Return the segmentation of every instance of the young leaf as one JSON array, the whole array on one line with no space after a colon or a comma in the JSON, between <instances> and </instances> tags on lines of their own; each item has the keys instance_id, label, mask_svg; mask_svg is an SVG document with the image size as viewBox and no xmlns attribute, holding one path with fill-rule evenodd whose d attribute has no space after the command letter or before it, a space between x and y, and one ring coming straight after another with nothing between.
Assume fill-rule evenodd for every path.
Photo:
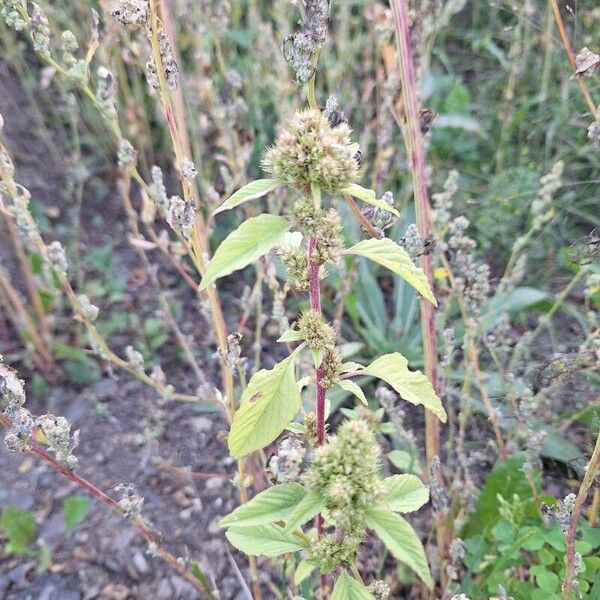
<instances>
[{"instance_id":1,"label":"young leaf","mask_svg":"<svg viewBox=\"0 0 600 600\"><path fill-rule=\"evenodd\" d=\"M294 530L316 516L324 507L324 498L317 492L312 491L307 493L297 505L296 505L286 521L285 531L289 532Z\"/></svg>"},{"instance_id":2,"label":"young leaf","mask_svg":"<svg viewBox=\"0 0 600 600\"><path fill-rule=\"evenodd\" d=\"M418 458L415 454L405 450L395 449L388 453L387 456L388 460L398 469L404 472L419 475L423 472ZM395 433L395 426L391 432L391 433ZM385 430L383 433L387 433Z\"/></svg>"},{"instance_id":3,"label":"young leaf","mask_svg":"<svg viewBox=\"0 0 600 600\"><path fill-rule=\"evenodd\" d=\"M208 265L199 287L202 290L219 278L228 275L237 270L241 269L255 261L280 243L285 233L292 226L283 217L267 214L247 219L239 228L234 231L220 244Z\"/></svg>"},{"instance_id":4,"label":"young leaf","mask_svg":"<svg viewBox=\"0 0 600 600\"><path fill-rule=\"evenodd\" d=\"M306 545L301 538L292 533L285 533L281 527L273 524L228 529L225 535L233 546L248 555L253 556L263 555L273 557L286 553L293 552L306 548Z\"/></svg>"},{"instance_id":5,"label":"young leaf","mask_svg":"<svg viewBox=\"0 0 600 600\"><path fill-rule=\"evenodd\" d=\"M294 342L303 340L302 335L299 331L290 328L285 331L277 340L277 342Z\"/></svg>"},{"instance_id":6,"label":"young leaf","mask_svg":"<svg viewBox=\"0 0 600 600\"><path fill-rule=\"evenodd\" d=\"M387 490L387 496L384 502L388 510L400 512L412 512L417 510L427 502L429 498L429 490L423 484L419 478L413 475L404 474L390 476L384 479L384 484Z\"/></svg>"},{"instance_id":7,"label":"young leaf","mask_svg":"<svg viewBox=\"0 0 600 600\"><path fill-rule=\"evenodd\" d=\"M368 402L365 395L363 391L357 383L348 379L336 381L336 384L341 388L357 396L364 405L368 406Z\"/></svg>"},{"instance_id":8,"label":"young leaf","mask_svg":"<svg viewBox=\"0 0 600 600\"><path fill-rule=\"evenodd\" d=\"M376 207L387 211L399 217L400 217L400 213L392 206L383 200L377 199L375 191L371 189L368 189L356 184L353 184L341 190L344 193L355 197L364 202Z\"/></svg>"},{"instance_id":9,"label":"young leaf","mask_svg":"<svg viewBox=\"0 0 600 600\"><path fill-rule=\"evenodd\" d=\"M309 350L311 354L313 361L314 366L318 369L321 365L323 360L324 354L324 353L323 349L310 348Z\"/></svg>"},{"instance_id":10,"label":"young leaf","mask_svg":"<svg viewBox=\"0 0 600 600\"><path fill-rule=\"evenodd\" d=\"M7 555L13 553L19 555L32 555L36 553L29 547L36 537L37 528L34 517L32 513L16 506L5 506L0 514L0 527L8 538L4 549Z\"/></svg>"},{"instance_id":11,"label":"young leaf","mask_svg":"<svg viewBox=\"0 0 600 600\"><path fill-rule=\"evenodd\" d=\"M298 483L285 483L269 488L258 494L248 502L239 506L219 522L220 527L238 527L253 526L273 523L277 521L286 521L292 513L294 509L302 500L307 495L307 491Z\"/></svg>"},{"instance_id":12,"label":"young leaf","mask_svg":"<svg viewBox=\"0 0 600 600\"><path fill-rule=\"evenodd\" d=\"M414 570L429 589L433 589L433 582L423 547L421 542L412 528L406 520L399 515L387 510L371 509L367 512L366 525L378 535L396 559L407 564L410 568Z\"/></svg>"},{"instance_id":13,"label":"young leaf","mask_svg":"<svg viewBox=\"0 0 600 600\"><path fill-rule=\"evenodd\" d=\"M72 531L76 525L83 521L87 515L90 504L90 498L83 496L70 496L64 500L63 507L63 515L66 528L68 531Z\"/></svg>"},{"instance_id":14,"label":"young leaf","mask_svg":"<svg viewBox=\"0 0 600 600\"><path fill-rule=\"evenodd\" d=\"M300 411L301 399L294 373L294 353L276 365L270 370L261 370L252 377L242 395L240 408L235 413L228 440L230 452L234 458L239 458L264 447L275 440Z\"/></svg>"},{"instance_id":15,"label":"young leaf","mask_svg":"<svg viewBox=\"0 0 600 600\"><path fill-rule=\"evenodd\" d=\"M381 379L392 386L394 390L400 394L403 399L417 405L423 405L445 423L447 418L446 413L439 398L436 394L431 383L421 371L409 371L408 366L408 360L398 353L384 355L374 361L360 372Z\"/></svg>"},{"instance_id":16,"label":"young leaf","mask_svg":"<svg viewBox=\"0 0 600 600\"><path fill-rule=\"evenodd\" d=\"M375 600L374 596L369 591L364 585L343 571L336 583L333 592L331 596L331 600Z\"/></svg>"},{"instance_id":17,"label":"young leaf","mask_svg":"<svg viewBox=\"0 0 600 600\"><path fill-rule=\"evenodd\" d=\"M345 251L346 254L352 254L365 257L387 268L401 277L428 300L437 307L437 302L433 294L426 276L422 269L415 266L407 252L400 246L387 237L380 239L369 239L361 241Z\"/></svg>"},{"instance_id":18,"label":"young leaf","mask_svg":"<svg viewBox=\"0 0 600 600\"><path fill-rule=\"evenodd\" d=\"M260 179L249 183L238 190L229 198L213 211L213 216L223 211L231 209L245 202L259 198L263 196L277 188L279 184L277 180L273 179Z\"/></svg>"},{"instance_id":19,"label":"young leaf","mask_svg":"<svg viewBox=\"0 0 600 600\"><path fill-rule=\"evenodd\" d=\"M305 559L300 562L296 568L294 575L294 582L296 586L298 586L309 577L316 566L315 564Z\"/></svg>"}]
</instances>

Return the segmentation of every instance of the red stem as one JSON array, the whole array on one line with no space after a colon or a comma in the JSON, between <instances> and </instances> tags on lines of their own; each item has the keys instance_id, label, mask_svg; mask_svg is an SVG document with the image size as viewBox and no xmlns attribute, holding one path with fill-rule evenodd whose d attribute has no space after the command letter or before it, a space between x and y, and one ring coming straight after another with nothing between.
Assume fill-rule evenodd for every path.
<instances>
[{"instance_id":1,"label":"red stem","mask_svg":"<svg viewBox=\"0 0 600 600\"><path fill-rule=\"evenodd\" d=\"M309 256L309 293L311 309L321 314L322 312L320 290L320 277L319 273L320 269L319 264L314 260L314 256L316 249L316 240L312 236L309 240L309 246L308 250ZM323 368L319 367L316 371L316 417L317 439L317 446L323 445L325 437L325 408L326 390L320 384L323 374Z\"/></svg>"}]
</instances>

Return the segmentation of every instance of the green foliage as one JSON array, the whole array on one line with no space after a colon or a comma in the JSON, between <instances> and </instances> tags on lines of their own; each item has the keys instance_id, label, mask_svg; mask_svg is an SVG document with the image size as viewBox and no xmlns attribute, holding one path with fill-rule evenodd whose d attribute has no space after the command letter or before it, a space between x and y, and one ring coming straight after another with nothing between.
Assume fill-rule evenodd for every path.
<instances>
[{"instance_id":1,"label":"green foliage","mask_svg":"<svg viewBox=\"0 0 600 600\"><path fill-rule=\"evenodd\" d=\"M345 572L344 570L336 582L336 583L331 596L331 600L374 600L374 597L363 584L351 577Z\"/></svg>"},{"instance_id":2,"label":"green foliage","mask_svg":"<svg viewBox=\"0 0 600 600\"><path fill-rule=\"evenodd\" d=\"M232 209L245 202L260 198L277 188L280 184L276 179L260 179L251 182L237 191L217 208L213 212L213 214L217 214L223 211Z\"/></svg>"},{"instance_id":3,"label":"green foliage","mask_svg":"<svg viewBox=\"0 0 600 600\"><path fill-rule=\"evenodd\" d=\"M267 214L247 219L240 227L229 235L221 244L210 261L200 285L200 289L205 289L217 279L230 274L252 263L278 245L282 240L285 233L291 226L283 217Z\"/></svg>"},{"instance_id":4,"label":"green foliage","mask_svg":"<svg viewBox=\"0 0 600 600\"><path fill-rule=\"evenodd\" d=\"M408 362L400 353L386 354L359 371L359 373L379 378L389 384L403 399L416 405L422 405L435 414L442 422L446 422L447 417L444 409L429 380L419 371L409 371Z\"/></svg>"},{"instance_id":5,"label":"green foliage","mask_svg":"<svg viewBox=\"0 0 600 600\"><path fill-rule=\"evenodd\" d=\"M415 571L428 588L433 589L433 582L423 547L421 542L412 528L405 519L390 510L378 509L372 509L367 511L366 523L381 539L396 559L405 563Z\"/></svg>"},{"instance_id":6,"label":"green foliage","mask_svg":"<svg viewBox=\"0 0 600 600\"><path fill-rule=\"evenodd\" d=\"M248 555L257 556L259 555L271 557L304 549L307 545L303 537L291 532L286 533L282 528L274 524L254 526L239 528L229 528L226 533L228 540L237 548Z\"/></svg>"},{"instance_id":7,"label":"green foliage","mask_svg":"<svg viewBox=\"0 0 600 600\"><path fill-rule=\"evenodd\" d=\"M429 285L427 278L423 271L419 268L415 266L407 252L400 246L388 238L377 239L376 238L363 240L346 250L346 254L353 254L367 258L387 268L404 279L420 293L437 307L437 303Z\"/></svg>"},{"instance_id":8,"label":"green foliage","mask_svg":"<svg viewBox=\"0 0 600 600\"><path fill-rule=\"evenodd\" d=\"M85 519L88 513L90 505L90 499L85 496L70 496L65 499L63 503L63 514L65 525L68 531L72 531L75 527Z\"/></svg>"},{"instance_id":9,"label":"green foliage","mask_svg":"<svg viewBox=\"0 0 600 600\"><path fill-rule=\"evenodd\" d=\"M353 184L341 190L341 192L357 198L370 205L389 212L399 217L400 213L392 206L383 200L378 199L374 190L368 189L357 184Z\"/></svg>"},{"instance_id":10,"label":"green foliage","mask_svg":"<svg viewBox=\"0 0 600 600\"><path fill-rule=\"evenodd\" d=\"M252 377L242 395L240 408L236 412L231 427L228 443L232 456L240 457L262 448L277 438L298 413L301 407L301 398L295 378L294 353L269 370L261 370Z\"/></svg>"},{"instance_id":11,"label":"green foliage","mask_svg":"<svg viewBox=\"0 0 600 600\"><path fill-rule=\"evenodd\" d=\"M385 479L384 482L387 490L387 494L385 503L388 509L392 511L403 512L412 512L417 510L429 501L429 490L423 484L419 478L413 475L407 474L402 475L394 475Z\"/></svg>"},{"instance_id":12,"label":"green foliage","mask_svg":"<svg viewBox=\"0 0 600 600\"><path fill-rule=\"evenodd\" d=\"M295 508L307 495L307 491L300 485L296 483L285 483L266 489L254 497L251 501L240 506L220 521L220 527L233 527L261 525L288 520Z\"/></svg>"},{"instance_id":13,"label":"green foliage","mask_svg":"<svg viewBox=\"0 0 600 600\"><path fill-rule=\"evenodd\" d=\"M32 548L32 543L36 540L37 528L34 517L32 513L15 506L8 506L4 508L0 514L0 525L8 539L4 549L7 554L28 555L35 555L37 551Z\"/></svg>"}]
</instances>

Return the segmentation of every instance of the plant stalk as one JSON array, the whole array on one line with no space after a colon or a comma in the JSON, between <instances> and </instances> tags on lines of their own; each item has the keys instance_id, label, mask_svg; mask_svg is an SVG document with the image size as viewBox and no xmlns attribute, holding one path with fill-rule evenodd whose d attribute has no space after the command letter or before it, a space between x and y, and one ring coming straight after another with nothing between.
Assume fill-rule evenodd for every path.
<instances>
[{"instance_id":1,"label":"plant stalk","mask_svg":"<svg viewBox=\"0 0 600 600\"><path fill-rule=\"evenodd\" d=\"M410 159L418 230L422 239L427 239L431 233L431 213L428 195L423 144L420 129L416 79L411 47L407 5L405 0L389 0L392 11L400 68L402 92L406 121L404 128L408 154ZM438 392L436 341L434 307L426 299L421 299L420 306L424 353L425 373L435 388ZM439 455L440 446L439 439L439 422L433 413L426 411L426 449L428 465L432 462L433 457ZM421 265L433 289L432 262L430 254L423 254L420 259Z\"/></svg>"},{"instance_id":2,"label":"plant stalk","mask_svg":"<svg viewBox=\"0 0 600 600\"><path fill-rule=\"evenodd\" d=\"M40 445L31 438L27 445L27 450L50 465L56 471L74 483L82 489L131 523L149 543L154 545L159 556L171 567L176 570L197 589L205 594L210 599L214 599L212 592L182 563L172 554L162 547L160 534L153 532L139 515L127 516L124 511L115 500L87 480L63 465ZM10 427L10 420L4 415L0 413L0 425L4 427Z\"/></svg>"},{"instance_id":3,"label":"plant stalk","mask_svg":"<svg viewBox=\"0 0 600 600\"><path fill-rule=\"evenodd\" d=\"M566 533L566 575L563 587L562 596L563 600L571 600L574 583L576 576L575 568L576 558L576 552L575 547L577 528L584 506L588 493L596 477L600 471L600 431L599 431L594 450L587 466L585 474L577 495Z\"/></svg>"}]
</instances>

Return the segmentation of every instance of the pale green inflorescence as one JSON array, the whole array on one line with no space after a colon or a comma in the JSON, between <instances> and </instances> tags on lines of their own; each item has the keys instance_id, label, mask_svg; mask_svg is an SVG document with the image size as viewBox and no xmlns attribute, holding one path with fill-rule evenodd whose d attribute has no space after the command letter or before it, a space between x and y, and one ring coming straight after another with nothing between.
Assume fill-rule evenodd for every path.
<instances>
[{"instance_id":1,"label":"pale green inflorescence","mask_svg":"<svg viewBox=\"0 0 600 600\"><path fill-rule=\"evenodd\" d=\"M303 312L298 321L298 330L309 347L313 349L323 350L334 342L335 338L335 332L331 326L327 324L320 313L311 309Z\"/></svg>"},{"instance_id":2,"label":"pale green inflorescence","mask_svg":"<svg viewBox=\"0 0 600 600\"><path fill-rule=\"evenodd\" d=\"M280 134L274 146L266 152L263 161L263 166L266 172L283 183L307 192L311 191L311 185L318 186L324 191L334 193L354 182L358 178L359 165L356 159L358 144L352 143L350 138L351 130L345 122L333 128L326 116L316 109L297 112Z\"/></svg>"},{"instance_id":3,"label":"pale green inflorescence","mask_svg":"<svg viewBox=\"0 0 600 600\"><path fill-rule=\"evenodd\" d=\"M362 420L349 420L340 425L335 436L326 444L316 449L312 463L304 476L304 483L312 490L320 493L324 497L325 508L323 512L327 525L335 526L336 532L331 536L327 535L311 544L310 557L325 566L325 572L339 565L354 565L356 553L365 533L365 512L385 495L385 487L379 471L380 461L380 449L369 424Z\"/></svg>"},{"instance_id":4,"label":"pale green inflorescence","mask_svg":"<svg viewBox=\"0 0 600 600\"><path fill-rule=\"evenodd\" d=\"M340 425L335 436L326 444L316 449L312 463L305 476L305 483L311 489L324 495L327 517L334 525L346 532L350 532L364 529L363 517L365 511L384 495L385 489L379 470L380 464L380 449L376 441L372 430L368 423L362 420L348 420Z\"/></svg>"}]
</instances>

